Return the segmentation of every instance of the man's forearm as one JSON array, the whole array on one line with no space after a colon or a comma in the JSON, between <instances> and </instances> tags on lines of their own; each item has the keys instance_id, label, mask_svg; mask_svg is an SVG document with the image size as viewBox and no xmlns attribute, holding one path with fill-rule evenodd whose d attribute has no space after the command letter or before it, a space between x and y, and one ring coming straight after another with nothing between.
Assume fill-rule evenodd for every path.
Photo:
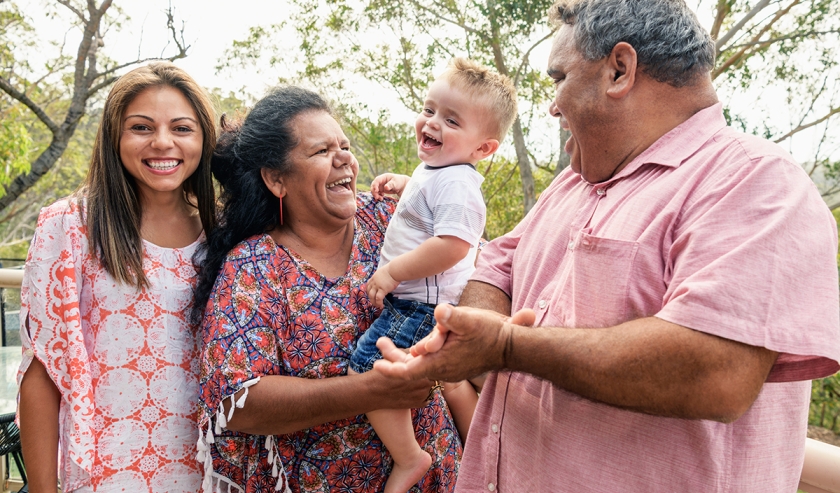
<instances>
[{"instance_id":1,"label":"man's forearm","mask_svg":"<svg viewBox=\"0 0 840 493\"><path fill-rule=\"evenodd\" d=\"M484 309L494 311L506 316L511 316L511 300L505 292L494 286L480 281L469 281L462 293L458 306L465 306Z\"/></svg>"},{"instance_id":2,"label":"man's forearm","mask_svg":"<svg viewBox=\"0 0 840 493\"><path fill-rule=\"evenodd\" d=\"M536 328L513 326L505 357L505 366L509 369L532 374L550 381L559 387L587 398L615 406L651 414L692 419L709 419L729 423L745 412L756 398L776 358L777 353L696 331L653 317L649 317L602 329Z\"/></svg>"}]
</instances>

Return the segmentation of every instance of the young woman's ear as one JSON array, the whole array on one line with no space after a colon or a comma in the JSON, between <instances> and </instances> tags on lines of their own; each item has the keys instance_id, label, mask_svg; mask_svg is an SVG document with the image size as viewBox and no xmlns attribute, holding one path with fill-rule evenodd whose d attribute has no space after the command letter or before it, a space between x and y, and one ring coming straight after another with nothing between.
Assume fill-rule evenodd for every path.
<instances>
[{"instance_id":1,"label":"young woman's ear","mask_svg":"<svg viewBox=\"0 0 840 493\"><path fill-rule=\"evenodd\" d=\"M261 176L266 186L275 197L282 198L286 193L283 177L278 170L267 168L263 168L260 170Z\"/></svg>"}]
</instances>

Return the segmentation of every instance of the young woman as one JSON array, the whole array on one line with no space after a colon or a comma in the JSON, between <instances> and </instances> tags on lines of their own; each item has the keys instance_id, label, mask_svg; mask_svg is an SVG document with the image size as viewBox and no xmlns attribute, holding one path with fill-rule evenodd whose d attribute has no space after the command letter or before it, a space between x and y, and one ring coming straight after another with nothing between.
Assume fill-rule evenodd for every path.
<instances>
[{"instance_id":1,"label":"young woman","mask_svg":"<svg viewBox=\"0 0 840 493\"><path fill-rule=\"evenodd\" d=\"M206 95L191 77L170 63L154 63L127 73L116 82L106 101L85 184L77 193L42 210L30 249L21 294L23 360L17 377L20 388L19 419L30 492L55 492L59 475L63 492L169 491L196 493L201 483L200 465L196 461L195 397L198 391L196 327L188 322L196 276L193 258L199 244L215 225L215 200L209 165L216 139L213 109Z\"/></svg>"}]
</instances>

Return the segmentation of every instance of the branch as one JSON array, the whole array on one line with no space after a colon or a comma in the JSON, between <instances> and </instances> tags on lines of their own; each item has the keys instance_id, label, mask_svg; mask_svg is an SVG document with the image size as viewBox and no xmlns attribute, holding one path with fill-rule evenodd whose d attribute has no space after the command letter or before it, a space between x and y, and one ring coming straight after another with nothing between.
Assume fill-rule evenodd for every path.
<instances>
[{"instance_id":1,"label":"branch","mask_svg":"<svg viewBox=\"0 0 840 493\"><path fill-rule=\"evenodd\" d=\"M465 24L450 19L439 14L435 11L413 0L410 0L410 3L419 9L424 11L436 18L446 23L448 23L458 27L470 33L477 35L489 43L491 41L483 31L471 27Z\"/></svg>"},{"instance_id":2,"label":"branch","mask_svg":"<svg viewBox=\"0 0 840 493\"><path fill-rule=\"evenodd\" d=\"M803 33L797 33L777 38L773 38L762 41L756 41L727 47L727 50L758 45L766 46L777 42L804 37L821 35L825 34L840 33L840 29L834 29L836 30L820 31L811 31Z\"/></svg>"},{"instance_id":3,"label":"branch","mask_svg":"<svg viewBox=\"0 0 840 493\"><path fill-rule=\"evenodd\" d=\"M173 61L187 56L187 51L190 47L190 45L186 45L184 38L184 26L183 21L180 31L180 41L178 33L176 33L174 25L174 16L172 10L171 2L166 12L167 18L167 25L172 35L172 39L175 43L178 49L178 53L171 57L165 58L169 61Z\"/></svg>"},{"instance_id":4,"label":"branch","mask_svg":"<svg viewBox=\"0 0 840 493\"><path fill-rule=\"evenodd\" d=\"M94 80L103 77L107 78L89 89L87 93L87 98L90 98L100 90L114 82L119 77L109 77L112 74L127 67L155 60L162 60L173 61L177 59L181 59L187 57L187 51L191 46L186 44L184 40L184 31L183 26L180 31L180 41L174 27L174 17L171 6L166 12L167 16L167 25L172 35L172 39L178 48L178 53L172 56L164 58L162 57L155 57L139 58L132 61L118 65L97 74Z\"/></svg>"},{"instance_id":5,"label":"branch","mask_svg":"<svg viewBox=\"0 0 840 493\"><path fill-rule=\"evenodd\" d=\"M83 13L77 9L71 4L69 0L58 0L58 3L64 6L76 15L83 23L87 23L87 19L85 18Z\"/></svg>"},{"instance_id":6,"label":"branch","mask_svg":"<svg viewBox=\"0 0 840 493\"><path fill-rule=\"evenodd\" d=\"M773 141L776 143L779 143L799 132L806 129L819 124L827 120L836 114L840 113L840 107L836 107L831 109L827 114L820 118L806 124L802 124L798 126L782 136Z\"/></svg>"},{"instance_id":7,"label":"branch","mask_svg":"<svg viewBox=\"0 0 840 493\"><path fill-rule=\"evenodd\" d=\"M723 22L727 14L729 14L731 10L731 7L726 0L719 0L716 9L716 16L712 27L710 31L710 35L712 39L717 39Z\"/></svg>"},{"instance_id":8,"label":"branch","mask_svg":"<svg viewBox=\"0 0 840 493\"><path fill-rule=\"evenodd\" d=\"M542 38L529 47L525 53L519 66L516 71L514 79L514 86L518 88L521 75L529 61L529 57L531 52L538 46L548 39L556 32L556 28L551 28L553 29Z\"/></svg>"},{"instance_id":9,"label":"branch","mask_svg":"<svg viewBox=\"0 0 840 493\"><path fill-rule=\"evenodd\" d=\"M12 87L8 80L0 76L0 89L10 96L23 104L33 112L49 129L54 134L59 133L59 128L44 111L44 110L33 101L25 94Z\"/></svg>"},{"instance_id":10,"label":"branch","mask_svg":"<svg viewBox=\"0 0 840 493\"><path fill-rule=\"evenodd\" d=\"M120 77L110 77L93 86L88 90L85 100L89 99L102 89L106 87L116 81ZM97 78L102 76L104 74L98 74ZM135 63L141 63L139 61Z\"/></svg>"},{"instance_id":11,"label":"branch","mask_svg":"<svg viewBox=\"0 0 840 493\"><path fill-rule=\"evenodd\" d=\"M715 47L718 52L722 52L721 47L743 28L745 24L762 10L770 3L770 0L760 0L748 13L725 34L715 42Z\"/></svg>"},{"instance_id":12,"label":"branch","mask_svg":"<svg viewBox=\"0 0 840 493\"><path fill-rule=\"evenodd\" d=\"M712 78L714 79L725 71L731 66L738 62L750 57L755 51L746 56L744 55L748 52L748 47L744 47L737 53L733 55L728 59L719 67L713 71ZM753 37L751 41L754 42L758 41L778 20L788 13L796 5L802 1L800 0L793 0L785 9L778 11L770 21Z\"/></svg>"}]
</instances>

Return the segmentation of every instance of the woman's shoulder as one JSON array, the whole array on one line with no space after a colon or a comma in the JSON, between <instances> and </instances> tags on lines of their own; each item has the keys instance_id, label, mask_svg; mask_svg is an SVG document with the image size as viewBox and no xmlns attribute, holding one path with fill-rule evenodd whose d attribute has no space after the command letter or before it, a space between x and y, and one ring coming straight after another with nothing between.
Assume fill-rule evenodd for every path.
<instances>
[{"instance_id":1,"label":"woman's shoulder","mask_svg":"<svg viewBox=\"0 0 840 493\"><path fill-rule=\"evenodd\" d=\"M228 253L225 259L225 263L235 262L246 259L269 256L275 253L276 249L276 245L269 234L264 233L252 236L241 241L232 248Z\"/></svg>"},{"instance_id":2,"label":"woman's shoulder","mask_svg":"<svg viewBox=\"0 0 840 493\"><path fill-rule=\"evenodd\" d=\"M70 196L59 200L41 209L39 214L38 223L38 227L44 226L56 223L63 227L73 227L77 228L83 226L83 217L85 204L83 199L76 196Z\"/></svg>"},{"instance_id":3,"label":"woman's shoulder","mask_svg":"<svg viewBox=\"0 0 840 493\"><path fill-rule=\"evenodd\" d=\"M356 215L362 224L371 226L384 233L397 205L397 201L390 197L384 197L378 201L368 192L357 193L357 210Z\"/></svg>"}]
</instances>

